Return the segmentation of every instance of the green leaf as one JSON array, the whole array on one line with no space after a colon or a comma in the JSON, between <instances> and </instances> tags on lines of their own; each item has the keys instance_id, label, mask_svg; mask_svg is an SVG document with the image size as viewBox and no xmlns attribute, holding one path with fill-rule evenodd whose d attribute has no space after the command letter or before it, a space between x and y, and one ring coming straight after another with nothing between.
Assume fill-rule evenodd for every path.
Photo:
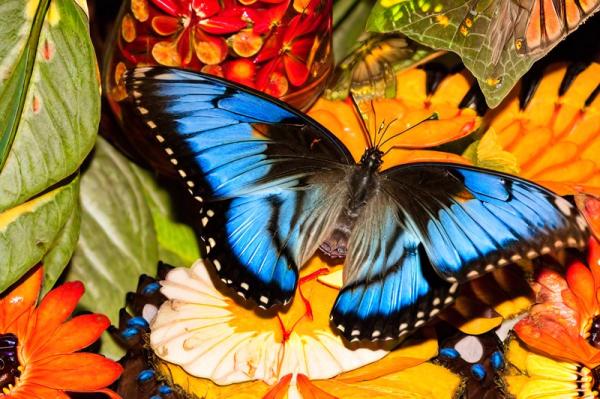
<instances>
[{"instance_id":1,"label":"green leaf","mask_svg":"<svg viewBox=\"0 0 600 399\"><path fill-rule=\"evenodd\" d=\"M333 22L334 26L333 37L333 52L336 64L349 54L355 46L360 36L364 31L369 11L373 4L373 0L337 0L334 5L333 14Z\"/></svg>"},{"instance_id":2,"label":"green leaf","mask_svg":"<svg viewBox=\"0 0 600 399\"><path fill-rule=\"evenodd\" d=\"M516 175L520 174L520 168L516 157L511 153L503 149L500 145L495 130L490 129L483 135L481 139L470 144L463 154L463 156L471 161L476 166L499 171Z\"/></svg>"},{"instance_id":3,"label":"green leaf","mask_svg":"<svg viewBox=\"0 0 600 399\"><path fill-rule=\"evenodd\" d=\"M56 281L69 259L74 247L73 230L76 226L70 225L76 222L78 204L77 200L79 184L79 178L74 178L63 185L20 205L0 213L0 270L0 291L4 290L15 282L32 267L41 261L49 261L49 267L46 271L47 278L52 281Z\"/></svg>"},{"instance_id":4,"label":"green leaf","mask_svg":"<svg viewBox=\"0 0 600 399\"><path fill-rule=\"evenodd\" d=\"M508 14L523 12L515 2L508 0L483 0L475 1L447 0L378 0L370 15L366 30L379 32L400 31L414 40L437 49L453 51L461 57L464 64L477 79L488 104L491 108L497 106L534 62L547 52L541 52L530 55L518 54Z\"/></svg>"},{"instance_id":5,"label":"green leaf","mask_svg":"<svg viewBox=\"0 0 600 399\"><path fill-rule=\"evenodd\" d=\"M84 281L86 293L79 304L87 310L100 311L108 316L115 325L118 321L119 309L124 306L127 292L135 292L140 274L155 275L159 259L175 265L190 266L199 256L198 244L192 228L177 221L176 214L177 209L163 183L158 183L152 174L131 162L103 139L99 138L89 166L82 174L81 185L81 199L82 209L80 238L66 278ZM115 359L123 352L109 336L105 334L101 344L101 352Z\"/></svg>"},{"instance_id":6,"label":"green leaf","mask_svg":"<svg viewBox=\"0 0 600 399\"><path fill-rule=\"evenodd\" d=\"M81 216L81 209L79 204L73 207L72 212L69 218L51 247L42 260L44 267L44 292L49 291L54 285L62 273L65 267L69 262L76 248L79 235Z\"/></svg>"},{"instance_id":7,"label":"green leaf","mask_svg":"<svg viewBox=\"0 0 600 399\"><path fill-rule=\"evenodd\" d=\"M72 0L5 0L0 3L0 88L0 166L0 210L9 209L29 199L74 173L93 146L98 125L100 112L100 99L96 60L89 34L87 17L83 9Z\"/></svg>"},{"instance_id":8,"label":"green leaf","mask_svg":"<svg viewBox=\"0 0 600 399\"><path fill-rule=\"evenodd\" d=\"M137 167L101 138L99 138L89 167L82 173L80 201L82 205L81 228L79 241L66 278L70 280L80 280L85 284L86 292L79 305L91 311L100 311L108 316L113 324L117 323L119 309L124 306L126 293L136 289L138 279L141 274L155 275L158 261L158 244L151 212L144 192L144 188L138 176ZM108 339L102 339L102 352L116 358L119 354L116 346Z\"/></svg>"},{"instance_id":9,"label":"green leaf","mask_svg":"<svg viewBox=\"0 0 600 399\"><path fill-rule=\"evenodd\" d=\"M189 266L200 257L199 247L197 238L192 228L188 225L178 220L177 207L170 195L169 192L179 192L181 187L175 186L171 187L172 183L159 181L149 172L140 168L137 168L138 177L142 183L148 204L151 210L152 215L159 245L160 260L175 266Z\"/></svg>"}]
</instances>

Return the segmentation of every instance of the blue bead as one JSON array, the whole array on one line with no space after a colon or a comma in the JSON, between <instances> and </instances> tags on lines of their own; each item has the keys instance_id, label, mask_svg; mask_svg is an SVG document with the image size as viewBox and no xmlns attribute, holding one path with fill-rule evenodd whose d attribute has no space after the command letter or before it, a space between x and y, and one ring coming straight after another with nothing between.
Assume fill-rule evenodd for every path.
<instances>
[{"instance_id":1,"label":"blue bead","mask_svg":"<svg viewBox=\"0 0 600 399\"><path fill-rule=\"evenodd\" d=\"M145 286L142 290L142 294L145 295L151 295L157 292L160 288L160 284L158 282L154 282Z\"/></svg>"},{"instance_id":2,"label":"blue bead","mask_svg":"<svg viewBox=\"0 0 600 399\"><path fill-rule=\"evenodd\" d=\"M497 351L490 356L490 362L494 370L501 370L504 366L505 365L504 358L501 352Z\"/></svg>"},{"instance_id":3,"label":"blue bead","mask_svg":"<svg viewBox=\"0 0 600 399\"><path fill-rule=\"evenodd\" d=\"M445 347L447 348L442 348L439 352L439 354L440 356L452 359L455 359L459 357L460 356L457 350L453 349L455 348Z\"/></svg>"},{"instance_id":4,"label":"blue bead","mask_svg":"<svg viewBox=\"0 0 600 399\"><path fill-rule=\"evenodd\" d=\"M150 399L162 399L162 397L158 395L154 395L149 398Z\"/></svg>"},{"instance_id":5,"label":"blue bead","mask_svg":"<svg viewBox=\"0 0 600 399\"><path fill-rule=\"evenodd\" d=\"M475 364L471 367L471 372L474 377L478 380L483 380L486 376L486 371L483 365L479 363Z\"/></svg>"},{"instance_id":6,"label":"blue bead","mask_svg":"<svg viewBox=\"0 0 600 399\"><path fill-rule=\"evenodd\" d=\"M155 373L154 370L148 369L141 371L138 375L137 379L141 382L145 382L150 380L153 378L154 378Z\"/></svg>"},{"instance_id":7,"label":"blue bead","mask_svg":"<svg viewBox=\"0 0 600 399\"><path fill-rule=\"evenodd\" d=\"M168 394L172 393L172 389L169 386L165 385L161 385L158 389L159 393L162 394Z\"/></svg>"},{"instance_id":8,"label":"blue bead","mask_svg":"<svg viewBox=\"0 0 600 399\"><path fill-rule=\"evenodd\" d=\"M127 327L138 327L144 329L150 328L148 323L143 317L139 316L131 318L127 323Z\"/></svg>"},{"instance_id":9,"label":"blue bead","mask_svg":"<svg viewBox=\"0 0 600 399\"><path fill-rule=\"evenodd\" d=\"M124 338L129 339L139 334L140 330L137 328L133 327L129 327L127 328L121 332L121 334Z\"/></svg>"}]
</instances>

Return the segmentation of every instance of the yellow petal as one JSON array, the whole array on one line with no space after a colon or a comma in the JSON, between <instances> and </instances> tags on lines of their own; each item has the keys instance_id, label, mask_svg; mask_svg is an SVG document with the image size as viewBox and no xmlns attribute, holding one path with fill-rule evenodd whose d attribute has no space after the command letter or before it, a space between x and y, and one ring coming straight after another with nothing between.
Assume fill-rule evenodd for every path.
<instances>
[{"instance_id":1,"label":"yellow petal","mask_svg":"<svg viewBox=\"0 0 600 399\"><path fill-rule=\"evenodd\" d=\"M164 376L174 383L180 386L185 392L192 393L198 397L206 399L226 399L230 398L243 399L255 399L263 397L272 387L261 381L255 381L229 385L223 386L216 384L207 379L196 378L188 374L179 366L168 363L161 362L158 366L158 371Z\"/></svg>"},{"instance_id":2,"label":"yellow petal","mask_svg":"<svg viewBox=\"0 0 600 399\"><path fill-rule=\"evenodd\" d=\"M425 330L425 338L410 341L392 352L383 359L365 366L359 369L355 370L339 375L336 379L346 382L355 382L373 379L421 364L437 355L438 351L438 341L436 336L434 330Z\"/></svg>"},{"instance_id":3,"label":"yellow petal","mask_svg":"<svg viewBox=\"0 0 600 399\"><path fill-rule=\"evenodd\" d=\"M428 363L424 363L418 366L370 380L358 382L349 382L337 380L315 381L314 384L328 393L339 398L350 399L387 399L392 398L429 399L433 398L440 399L452 399L460 384L460 378L443 367Z\"/></svg>"},{"instance_id":4,"label":"yellow petal","mask_svg":"<svg viewBox=\"0 0 600 399\"><path fill-rule=\"evenodd\" d=\"M466 334L473 335L478 335L489 331L499 326L504 319L486 305L480 302L467 297L461 296L455 302L452 307L441 313L439 317L453 325Z\"/></svg>"},{"instance_id":5,"label":"yellow petal","mask_svg":"<svg viewBox=\"0 0 600 399\"><path fill-rule=\"evenodd\" d=\"M318 281L330 287L337 289L341 289L343 285L343 270L341 269L334 272L324 275L318 277Z\"/></svg>"},{"instance_id":6,"label":"yellow petal","mask_svg":"<svg viewBox=\"0 0 600 399\"><path fill-rule=\"evenodd\" d=\"M522 387L516 397L516 399L573 399L578 398L577 386L574 382L552 381L541 378L531 378Z\"/></svg>"}]
</instances>

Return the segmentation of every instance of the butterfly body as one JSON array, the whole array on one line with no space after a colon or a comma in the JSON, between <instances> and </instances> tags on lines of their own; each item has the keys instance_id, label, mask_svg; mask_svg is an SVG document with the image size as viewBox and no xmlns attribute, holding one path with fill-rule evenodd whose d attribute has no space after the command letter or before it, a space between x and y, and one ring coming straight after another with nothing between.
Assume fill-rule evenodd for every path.
<instances>
[{"instance_id":1,"label":"butterfly body","mask_svg":"<svg viewBox=\"0 0 600 399\"><path fill-rule=\"evenodd\" d=\"M348 191L346 200L346 204L337 219L330 237L321 244L319 248L323 253L333 259L345 257L348 247L348 242L356 221L361 215L361 211L367 203L379 189L380 184L378 171L382 163L383 153L376 148L368 148L361 158L360 163L356 166L351 168L352 170L348 177L347 185Z\"/></svg>"},{"instance_id":2,"label":"butterfly body","mask_svg":"<svg viewBox=\"0 0 600 399\"><path fill-rule=\"evenodd\" d=\"M345 145L318 123L270 97L206 75L170 68L137 68L125 78L135 106L154 137L162 147L200 207L201 237L206 245L206 259L212 262L220 279L236 293L264 308L288 304L297 288L299 269L319 250L335 258L344 258L344 285L331 312L332 323L348 340L397 338L421 326L454 300L459 284L522 258L531 258L565 247L583 247L589 234L585 220L568 201L535 184L510 175L461 165L428 162L382 168L382 144L369 147L357 163Z\"/></svg>"}]
</instances>

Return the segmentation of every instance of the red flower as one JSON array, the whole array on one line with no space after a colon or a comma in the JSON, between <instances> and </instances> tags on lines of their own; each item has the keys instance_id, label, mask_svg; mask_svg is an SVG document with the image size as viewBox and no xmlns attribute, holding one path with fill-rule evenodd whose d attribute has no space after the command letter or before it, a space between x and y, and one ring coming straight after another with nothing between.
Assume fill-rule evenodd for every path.
<instances>
[{"instance_id":1,"label":"red flower","mask_svg":"<svg viewBox=\"0 0 600 399\"><path fill-rule=\"evenodd\" d=\"M4 343L0 347L0 360L5 367L0 369L0 397L8 399L68 399L66 392L101 392L114 399L120 399L119 395L105 388L116 380L122 372L122 367L117 363L97 354L77 352L95 342L110 323L104 315L90 314L75 317L67 320L75 308L84 291L83 285L79 282L69 282L49 292L36 308L44 270L40 267L21 284L8 293L0 302L0 340Z\"/></svg>"},{"instance_id":2,"label":"red flower","mask_svg":"<svg viewBox=\"0 0 600 399\"><path fill-rule=\"evenodd\" d=\"M169 36L168 40L160 41L153 46L152 53L155 59L162 64L172 66L188 66L192 61L192 49L199 60L203 63L209 65L215 65L221 62L226 58L228 49L224 38L216 36L237 32L248 25L242 18L243 9L232 5L222 7L218 0L150 0L167 15L155 16L152 20L152 27L154 31L163 36Z\"/></svg>"},{"instance_id":3,"label":"red flower","mask_svg":"<svg viewBox=\"0 0 600 399\"><path fill-rule=\"evenodd\" d=\"M316 49L320 46L320 39L317 32L324 29L329 31L330 27L322 25L328 23L328 16L330 12L332 2L327 0L325 9L320 10L316 7L321 4L321 0L311 0L304 11L294 17L287 26L279 26L266 41L262 49L256 57L255 61L259 63L266 62L257 77L257 86L259 90L269 92L268 87L272 85L274 81L281 81L282 77L288 81L294 86L302 86L307 80L312 64Z\"/></svg>"},{"instance_id":4,"label":"red flower","mask_svg":"<svg viewBox=\"0 0 600 399\"><path fill-rule=\"evenodd\" d=\"M576 260L569 265L564 279L559 273L549 269L542 270L533 286L536 296L536 303L531 309L529 315L520 321L514 328L518 335L529 347L559 359L581 363L592 369L600 364L600 244L594 238L590 239L588 267Z\"/></svg>"}]
</instances>

